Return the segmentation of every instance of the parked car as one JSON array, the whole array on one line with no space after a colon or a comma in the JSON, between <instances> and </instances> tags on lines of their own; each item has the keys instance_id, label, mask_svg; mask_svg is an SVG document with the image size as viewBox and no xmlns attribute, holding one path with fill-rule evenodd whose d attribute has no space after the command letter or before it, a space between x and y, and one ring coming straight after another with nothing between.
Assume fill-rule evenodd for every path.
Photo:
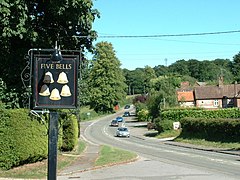
<instances>
[{"instance_id":1,"label":"parked car","mask_svg":"<svg viewBox=\"0 0 240 180\"><path fill-rule=\"evenodd\" d=\"M126 111L127 112L124 112L123 116L125 117L129 117L130 116L130 112Z\"/></svg>"},{"instance_id":2,"label":"parked car","mask_svg":"<svg viewBox=\"0 0 240 180\"><path fill-rule=\"evenodd\" d=\"M124 109L129 109L130 107L130 105L125 105Z\"/></svg>"},{"instance_id":3,"label":"parked car","mask_svg":"<svg viewBox=\"0 0 240 180\"><path fill-rule=\"evenodd\" d=\"M119 126L119 122L116 120L112 120L110 126L118 127Z\"/></svg>"},{"instance_id":4,"label":"parked car","mask_svg":"<svg viewBox=\"0 0 240 180\"><path fill-rule=\"evenodd\" d=\"M115 119L119 122L123 122L123 117L119 116Z\"/></svg>"},{"instance_id":5,"label":"parked car","mask_svg":"<svg viewBox=\"0 0 240 180\"><path fill-rule=\"evenodd\" d=\"M129 138L130 137L130 133L127 127L119 127L116 132L116 136L119 137L128 137Z\"/></svg>"}]
</instances>

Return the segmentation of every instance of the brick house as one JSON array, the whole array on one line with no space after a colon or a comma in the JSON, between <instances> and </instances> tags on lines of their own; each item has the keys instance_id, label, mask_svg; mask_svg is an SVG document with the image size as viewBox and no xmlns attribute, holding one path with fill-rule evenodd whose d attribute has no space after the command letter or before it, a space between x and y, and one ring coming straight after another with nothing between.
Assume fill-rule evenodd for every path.
<instances>
[{"instance_id":1,"label":"brick house","mask_svg":"<svg viewBox=\"0 0 240 180\"><path fill-rule=\"evenodd\" d=\"M195 106L195 102L193 90L189 85L189 82L183 82L182 81L181 86L178 90L177 88L177 99L181 107L193 107Z\"/></svg>"},{"instance_id":2,"label":"brick house","mask_svg":"<svg viewBox=\"0 0 240 180\"><path fill-rule=\"evenodd\" d=\"M201 107L211 109L220 108L239 107L240 107L240 84L232 84L228 85L208 86L203 86L195 87L194 90L194 97L196 105L196 107Z\"/></svg>"},{"instance_id":3,"label":"brick house","mask_svg":"<svg viewBox=\"0 0 240 180\"><path fill-rule=\"evenodd\" d=\"M195 106L195 102L193 92L193 90L189 91L178 91L177 94L178 101L181 107L193 107Z\"/></svg>"},{"instance_id":4,"label":"brick house","mask_svg":"<svg viewBox=\"0 0 240 180\"><path fill-rule=\"evenodd\" d=\"M223 85L223 79L220 78L219 83L219 85L215 86L209 86L205 85L201 86L198 85L192 88L185 88L187 87L182 88L182 87L177 90L178 103L182 106L186 107L190 107L194 106L199 107L210 109L224 108L235 107L240 107L240 84L236 84Z\"/></svg>"}]
</instances>

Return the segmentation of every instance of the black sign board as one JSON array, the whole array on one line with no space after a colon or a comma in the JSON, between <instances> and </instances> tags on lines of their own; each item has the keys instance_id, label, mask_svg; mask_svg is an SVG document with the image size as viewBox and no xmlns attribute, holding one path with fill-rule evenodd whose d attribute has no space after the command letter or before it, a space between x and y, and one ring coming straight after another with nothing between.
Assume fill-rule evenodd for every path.
<instances>
[{"instance_id":1,"label":"black sign board","mask_svg":"<svg viewBox=\"0 0 240 180\"><path fill-rule=\"evenodd\" d=\"M35 54L33 58L34 63L33 64L34 77L33 82L33 109L60 109L58 108L67 109L75 109L77 106L77 89L78 71L79 55L62 55L63 59L60 61L51 61L51 55L47 55Z\"/></svg>"}]
</instances>

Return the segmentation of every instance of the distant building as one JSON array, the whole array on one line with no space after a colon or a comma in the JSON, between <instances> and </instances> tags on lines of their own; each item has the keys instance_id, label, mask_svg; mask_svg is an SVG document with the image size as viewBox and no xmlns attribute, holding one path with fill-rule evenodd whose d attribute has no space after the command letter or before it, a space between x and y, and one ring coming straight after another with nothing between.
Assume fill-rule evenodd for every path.
<instances>
[{"instance_id":1,"label":"distant building","mask_svg":"<svg viewBox=\"0 0 240 180\"><path fill-rule=\"evenodd\" d=\"M195 87L194 91L195 97L194 95L196 106L196 107L211 108L209 109L216 108L223 108L236 107L240 107L240 98L239 94L240 90L240 84L231 84L229 85L207 86L199 87Z\"/></svg>"},{"instance_id":2,"label":"distant building","mask_svg":"<svg viewBox=\"0 0 240 180\"><path fill-rule=\"evenodd\" d=\"M178 102L180 106L189 107L194 107L192 106L210 109L225 108L236 107L240 107L240 84L234 84L224 85L223 82L223 78L219 78L219 84L214 86L215 85L207 85L204 83L195 83L195 87L191 88L186 86L180 87L177 91Z\"/></svg>"},{"instance_id":3,"label":"distant building","mask_svg":"<svg viewBox=\"0 0 240 180\"><path fill-rule=\"evenodd\" d=\"M181 83L181 87L178 89L177 90L177 95L178 101L180 105L180 106L185 107L193 107L195 106L195 102L194 98L193 89L190 85L188 81Z\"/></svg>"},{"instance_id":4,"label":"distant building","mask_svg":"<svg viewBox=\"0 0 240 180\"><path fill-rule=\"evenodd\" d=\"M193 92L193 90L189 91L183 91L185 92L178 91L177 94L178 101L180 105L180 106L185 107L193 107L195 106L195 102Z\"/></svg>"}]
</instances>

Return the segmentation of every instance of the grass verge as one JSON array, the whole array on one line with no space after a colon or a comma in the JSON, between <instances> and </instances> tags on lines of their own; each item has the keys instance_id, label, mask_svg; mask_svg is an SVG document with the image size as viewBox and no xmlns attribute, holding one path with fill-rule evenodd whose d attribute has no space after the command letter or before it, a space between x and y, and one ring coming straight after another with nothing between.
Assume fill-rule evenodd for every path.
<instances>
[{"instance_id":1,"label":"grass verge","mask_svg":"<svg viewBox=\"0 0 240 180\"><path fill-rule=\"evenodd\" d=\"M181 132L178 130L173 130L165 131L159 134L157 130L149 130L145 135L145 136L150 137L152 137L160 139L168 138L177 137L179 136Z\"/></svg>"},{"instance_id":2,"label":"grass verge","mask_svg":"<svg viewBox=\"0 0 240 180\"><path fill-rule=\"evenodd\" d=\"M109 146L103 145L101 148L100 154L98 159L96 160L95 165L96 166L102 166L111 164L124 162L129 161L137 157L137 154L132 152L116 148Z\"/></svg>"},{"instance_id":3,"label":"grass verge","mask_svg":"<svg viewBox=\"0 0 240 180\"><path fill-rule=\"evenodd\" d=\"M174 140L174 141L179 142L191 144L200 146L210 148L221 148L228 149L239 150L240 148L240 143L228 142L210 141L208 141L204 139L200 139L188 137L189 138L183 138L180 136L181 132L180 130L171 130L160 133L160 134L155 132L155 133L154 137L159 138L165 138L176 137Z\"/></svg>"},{"instance_id":4,"label":"grass verge","mask_svg":"<svg viewBox=\"0 0 240 180\"><path fill-rule=\"evenodd\" d=\"M210 141L208 141L204 139L190 139L190 138L188 139L179 137L174 140L175 141L185 143L201 146L206 147L216 148L220 148L236 150L240 150L240 143L235 143L231 142L225 143L227 142Z\"/></svg>"},{"instance_id":5,"label":"grass verge","mask_svg":"<svg viewBox=\"0 0 240 180\"><path fill-rule=\"evenodd\" d=\"M47 175L47 166L48 162L47 160L43 160L43 161L30 164L28 164L7 170L6 171L0 170L0 177L9 178L14 178L33 179L46 179ZM81 141L80 140L78 146L75 151L64 154L59 153L57 159L57 170L60 171L71 164L71 163L75 161L78 156L75 156L81 154L84 150L86 146L85 142Z\"/></svg>"},{"instance_id":6,"label":"grass verge","mask_svg":"<svg viewBox=\"0 0 240 180\"><path fill-rule=\"evenodd\" d=\"M46 179L47 175L47 160L45 160L40 162L29 164L28 164L18 167L5 171L0 171L0 177L5 178L9 178L36 179ZM130 161L137 157L137 154L125 150L119 149L109 146L103 145L100 150L99 157L95 163L95 166L103 166ZM58 154L58 161L57 166L58 172L65 168L75 161L78 157L77 155L81 154L84 150L86 146L85 142L81 141L80 140L78 147L75 151L64 154Z\"/></svg>"}]
</instances>

